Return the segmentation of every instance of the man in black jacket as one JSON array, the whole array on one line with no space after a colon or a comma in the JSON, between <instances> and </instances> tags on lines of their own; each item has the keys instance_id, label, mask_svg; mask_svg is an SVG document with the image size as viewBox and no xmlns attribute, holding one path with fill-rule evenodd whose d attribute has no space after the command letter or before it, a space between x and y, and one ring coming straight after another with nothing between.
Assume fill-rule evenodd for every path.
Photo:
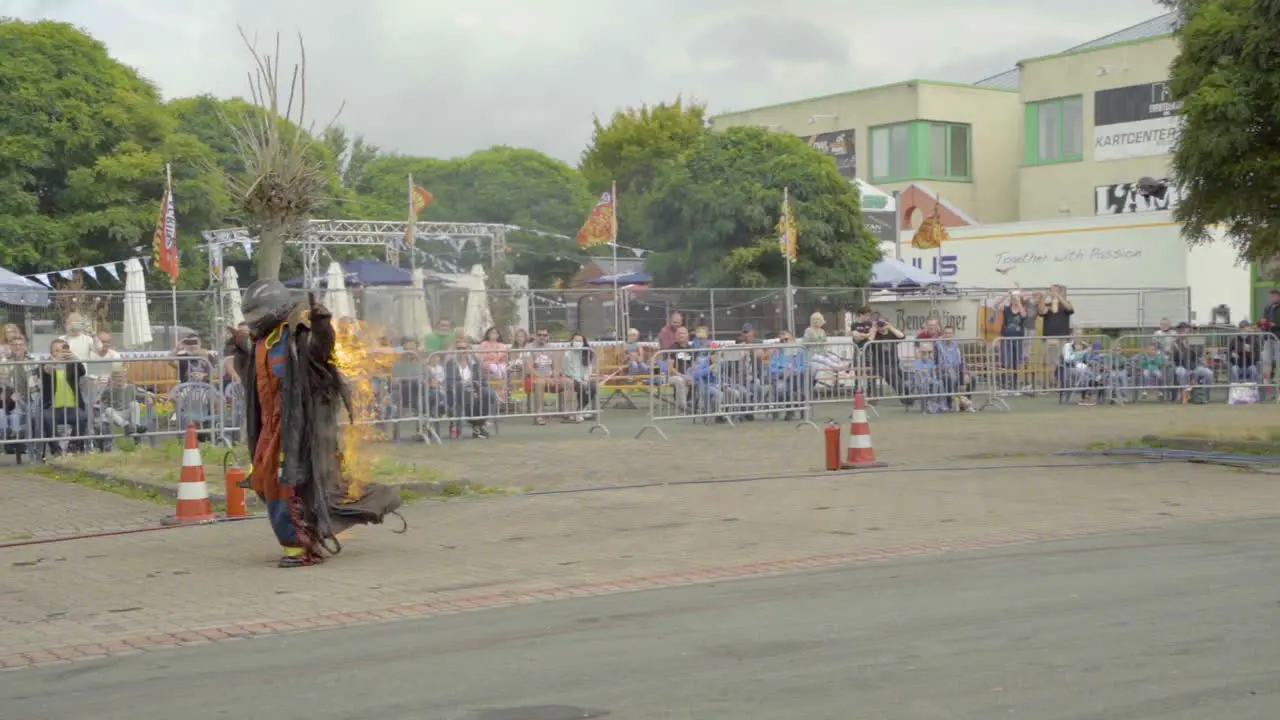
<instances>
[{"instance_id":1,"label":"man in black jacket","mask_svg":"<svg viewBox=\"0 0 1280 720\"><path fill-rule=\"evenodd\" d=\"M1190 324L1183 322L1177 326L1178 334L1171 347L1171 359L1175 369L1175 375L1178 385L1185 387L1191 385L1193 380L1195 384L1208 385L1213 383L1213 373L1204 362L1204 355L1205 349L1203 344L1196 344L1192 342Z\"/></svg>"}]
</instances>

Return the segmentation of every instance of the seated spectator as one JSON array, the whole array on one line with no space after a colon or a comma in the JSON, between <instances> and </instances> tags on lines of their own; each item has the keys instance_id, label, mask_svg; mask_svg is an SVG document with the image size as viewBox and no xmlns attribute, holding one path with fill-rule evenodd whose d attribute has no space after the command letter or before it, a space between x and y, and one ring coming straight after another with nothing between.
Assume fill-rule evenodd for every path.
<instances>
[{"instance_id":1,"label":"seated spectator","mask_svg":"<svg viewBox=\"0 0 1280 720\"><path fill-rule=\"evenodd\" d=\"M1072 391L1077 391L1081 393L1080 405L1092 405L1091 390L1097 377L1089 362L1095 351L1084 338L1078 328L1072 332L1071 340L1062 346L1062 364L1068 389L1058 395L1061 404L1069 403Z\"/></svg>"},{"instance_id":2,"label":"seated spectator","mask_svg":"<svg viewBox=\"0 0 1280 720\"><path fill-rule=\"evenodd\" d=\"M940 320L937 316L931 315L926 320L923 328L917 336L917 340L925 340L941 338L943 334Z\"/></svg>"},{"instance_id":3,"label":"seated spectator","mask_svg":"<svg viewBox=\"0 0 1280 720\"><path fill-rule=\"evenodd\" d=\"M1184 322L1177 326L1177 337L1172 343L1170 355L1174 368L1177 385L1185 387L1194 384L1207 385L1213 383L1213 373L1204 362L1204 345L1192 343L1190 324Z\"/></svg>"},{"instance_id":4,"label":"seated spectator","mask_svg":"<svg viewBox=\"0 0 1280 720\"><path fill-rule=\"evenodd\" d=\"M828 338L824 328L825 326L825 316L820 312L813 312L809 319L809 325L806 329L802 337L802 342L806 345L821 345L826 343Z\"/></svg>"},{"instance_id":5,"label":"seated spectator","mask_svg":"<svg viewBox=\"0 0 1280 720\"><path fill-rule=\"evenodd\" d=\"M85 366L74 356L67 341L57 338L51 343L50 350L52 361L41 366L42 431L44 438L54 438L59 426L69 426L72 436L81 437L87 434L90 412L81 390L81 382L85 374ZM49 452L53 454L61 453L61 447L56 443L50 443Z\"/></svg>"},{"instance_id":6,"label":"seated spectator","mask_svg":"<svg viewBox=\"0 0 1280 720\"><path fill-rule=\"evenodd\" d=\"M959 412L973 412L972 394L975 388L975 382L968 370L960 343L956 340L954 327L940 328L941 336L935 343L935 357L946 398L947 408Z\"/></svg>"},{"instance_id":7,"label":"seated spectator","mask_svg":"<svg viewBox=\"0 0 1280 720\"><path fill-rule=\"evenodd\" d=\"M702 415L719 415L725 394L724 390L721 386L722 379L721 366L721 352L714 351L699 356L690 374L694 384L694 391L697 395ZM716 422L725 422L724 416L717 416ZM730 402L734 401L731 397Z\"/></svg>"},{"instance_id":8,"label":"seated spectator","mask_svg":"<svg viewBox=\"0 0 1280 720\"><path fill-rule=\"evenodd\" d=\"M1144 352L1136 357L1133 374L1139 388L1159 388L1167 385L1166 375L1168 368L1167 358L1156 343L1152 342L1147 347Z\"/></svg>"},{"instance_id":9,"label":"seated spectator","mask_svg":"<svg viewBox=\"0 0 1280 720\"><path fill-rule=\"evenodd\" d=\"M923 408L926 413L937 413L946 405L938 400L943 393L943 385L935 355L935 345L929 342L921 342L916 350L916 355L907 378L908 393L925 398Z\"/></svg>"},{"instance_id":10,"label":"seated spectator","mask_svg":"<svg viewBox=\"0 0 1280 720\"><path fill-rule=\"evenodd\" d=\"M101 397L102 417L111 426L122 429L125 435L136 435L146 432L142 419L144 408L154 404L154 396L129 382L127 371L117 370L110 375L109 382Z\"/></svg>"},{"instance_id":11,"label":"seated spectator","mask_svg":"<svg viewBox=\"0 0 1280 720\"><path fill-rule=\"evenodd\" d=\"M690 342L691 347L698 350L704 350L712 347L709 330L706 326L700 326L695 329L693 337Z\"/></svg>"},{"instance_id":12,"label":"seated spectator","mask_svg":"<svg viewBox=\"0 0 1280 720\"><path fill-rule=\"evenodd\" d=\"M681 326L674 331L674 344L660 357L664 357L663 369L667 384L673 388L676 407L679 412L687 412L688 402L693 386L691 374L695 358L694 349L691 344L687 327Z\"/></svg>"},{"instance_id":13,"label":"seated spectator","mask_svg":"<svg viewBox=\"0 0 1280 720\"><path fill-rule=\"evenodd\" d=\"M650 364L644 361L643 351L639 343L640 335L638 329L632 328L627 331L626 342L624 346L626 373L630 375L649 375L653 372Z\"/></svg>"},{"instance_id":14,"label":"seated spectator","mask_svg":"<svg viewBox=\"0 0 1280 720\"><path fill-rule=\"evenodd\" d=\"M499 380L505 380L508 373L508 345L503 341L500 331L495 327L491 327L485 331L484 340L481 344L480 348L482 352L481 360L487 377Z\"/></svg>"},{"instance_id":15,"label":"seated spectator","mask_svg":"<svg viewBox=\"0 0 1280 720\"><path fill-rule=\"evenodd\" d=\"M808 394L807 357L804 349L794 344L794 337L788 332L783 331L778 337L779 343L772 356L770 364L770 374L773 384L774 395L779 403L787 405L799 405L805 402ZM784 420L790 420L794 416L795 410L786 410Z\"/></svg>"},{"instance_id":16,"label":"seated spectator","mask_svg":"<svg viewBox=\"0 0 1280 720\"><path fill-rule=\"evenodd\" d=\"M554 393L563 404L563 389L561 381L563 353L549 346L549 332L545 330L538 330L531 345L523 355L524 365L524 386L530 401L535 425L546 425L547 420L542 414L546 393Z\"/></svg>"},{"instance_id":17,"label":"seated spectator","mask_svg":"<svg viewBox=\"0 0 1280 720\"><path fill-rule=\"evenodd\" d=\"M423 380L425 368L418 341L412 338L405 338L402 342L402 352L397 356L389 371L392 385L391 398L395 406L391 417L400 417L406 410L416 414L422 406L423 390Z\"/></svg>"},{"instance_id":18,"label":"seated spectator","mask_svg":"<svg viewBox=\"0 0 1280 720\"><path fill-rule=\"evenodd\" d=\"M1261 375L1261 350L1260 335L1252 329L1250 321L1246 319L1239 322L1239 334L1229 339L1227 346L1229 377L1229 381L1233 383L1246 382L1259 382Z\"/></svg>"},{"instance_id":19,"label":"seated spectator","mask_svg":"<svg viewBox=\"0 0 1280 720\"><path fill-rule=\"evenodd\" d=\"M741 417L748 421L754 421L756 412L760 406L768 402L772 394L772 383L767 377L770 364L770 352L763 347L752 347L758 344L753 326L749 323L744 325L739 337L739 343L747 347L726 352L725 360L720 364L724 375L722 382L745 407L746 413Z\"/></svg>"},{"instance_id":20,"label":"seated spectator","mask_svg":"<svg viewBox=\"0 0 1280 720\"><path fill-rule=\"evenodd\" d=\"M568 350L564 351L562 368L562 372L567 382L572 384L579 414L563 417L564 422L581 423L586 415L593 415L597 393L597 384L593 377L594 369L592 352L584 335L575 331L570 338Z\"/></svg>"}]
</instances>

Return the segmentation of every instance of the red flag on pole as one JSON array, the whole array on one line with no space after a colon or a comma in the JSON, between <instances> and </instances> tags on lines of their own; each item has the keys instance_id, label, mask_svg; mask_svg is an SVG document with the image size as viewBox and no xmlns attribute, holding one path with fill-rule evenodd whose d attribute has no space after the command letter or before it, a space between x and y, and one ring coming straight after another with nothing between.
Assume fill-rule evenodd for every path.
<instances>
[{"instance_id":1,"label":"red flag on pole","mask_svg":"<svg viewBox=\"0 0 1280 720\"><path fill-rule=\"evenodd\" d=\"M616 193L612 191L603 193L598 203L594 206L576 238L581 249L610 243L616 243L617 235L617 223L615 201Z\"/></svg>"},{"instance_id":2,"label":"red flag on pole","mask_svg":"<svg viewBox=\"0 0 1280 720\"><path fill-rule=\"evenodd\" d=\"M160 210L156 222L153 237L153 246L156 267L168 274L174 286L178 282L180 271L180 256L176 238L177 228L170 172L166 165L166 187Z\"/></svg>"}]
</instances>

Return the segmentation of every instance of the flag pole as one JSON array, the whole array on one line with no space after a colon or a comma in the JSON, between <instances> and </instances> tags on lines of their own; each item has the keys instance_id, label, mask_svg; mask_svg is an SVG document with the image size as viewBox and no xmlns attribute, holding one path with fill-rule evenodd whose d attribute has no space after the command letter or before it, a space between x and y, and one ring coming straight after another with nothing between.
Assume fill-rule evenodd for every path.
<instances>
[{"instance_id":1,"label":"flag pole","mask_svg":"<svg viewBox=\"0 0 1280 720\"><path fill-rule=\"evenodd\" d=\"M619 293L618 274L618 199L615 180L611 185L611 198L613 207L611 235L612 263L614 310L615 332L615 340L622 340L623 336L621 332L621 309Z\"/></svg>"},{"instance_id":2,"label":"flag pole","mask_svg":"<svg viewBox=\"0 0 1280 720\"><path fill-rule=\"evenodd\" d=\"M172 274L170 274L172 322L173 341L176 348L178 341L178 306L176 290L176 282ZM163 217L162 222L167 223L168 214L174 202L172 191L171 166L167 162L165 166L166 176L166 184L164 205L162 209ZM173 243L177 248L176 230L175 225Z\"/></svg>"},{"instance_id":3,"label":"flag pole","mask_svg":"<svg viewBox=\"0 0 1280 720\"><path fill-rule=\"evenodd\" d=\"M789 189L784 186L784 197L783 201L784 215L783 222L786 229L786 245L783 249L786 273L785 280L785 289L786 297L785 304L787 315L787 330L794 339L794 318L793 295L791 273L791 249L793 226L792 215L789 200Z\"/></svg>"},{"instance_id":4,"label":"flag pole","mask_svg":"<svg viewBox=\"0 0 1280 720\"><path fill-rule=\"evenodd\" d=\"M406 242L410 256L411 270L416 270L415 232L417 216L415 204L413 179L411 172L408 176L409 223L406 234Z\"/></svg>"}]
</instances>

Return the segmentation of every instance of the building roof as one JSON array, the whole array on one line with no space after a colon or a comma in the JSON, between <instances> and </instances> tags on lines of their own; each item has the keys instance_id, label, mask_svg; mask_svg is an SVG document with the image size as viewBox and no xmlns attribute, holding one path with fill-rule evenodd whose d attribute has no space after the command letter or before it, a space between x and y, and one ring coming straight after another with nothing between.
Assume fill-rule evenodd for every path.
<instances>
[{"instance_id":1,"label":"building roof","mask_svg":"<svg viewBox=\"0 0 1280 720\"><path fill-rule=\"evenodd\" d=\"M589 264L595 265L606 275L618 274L623 275L645 272L645 262L643 258L617 257L616 270L612 257L602 257L596 256L589 259Z\"/></svg>"},{"instance_id":2,"label":"building roof","mask_svg":"<svg viewBox=\"0 0 1280 720\"><path fill-rule=\"evenodd\" d=\"M1061 54L1091 50L1117 44L1132 42L1154 38L1170 34L1175 30L1177 22L1177 13L1170 12L1076 46L1065 49L1053 54ZM985 87L1013 90L1018 89L1020 80L1020 67L1015 67L979 81L973 84Z\"/></svg>"}]
</instances>

